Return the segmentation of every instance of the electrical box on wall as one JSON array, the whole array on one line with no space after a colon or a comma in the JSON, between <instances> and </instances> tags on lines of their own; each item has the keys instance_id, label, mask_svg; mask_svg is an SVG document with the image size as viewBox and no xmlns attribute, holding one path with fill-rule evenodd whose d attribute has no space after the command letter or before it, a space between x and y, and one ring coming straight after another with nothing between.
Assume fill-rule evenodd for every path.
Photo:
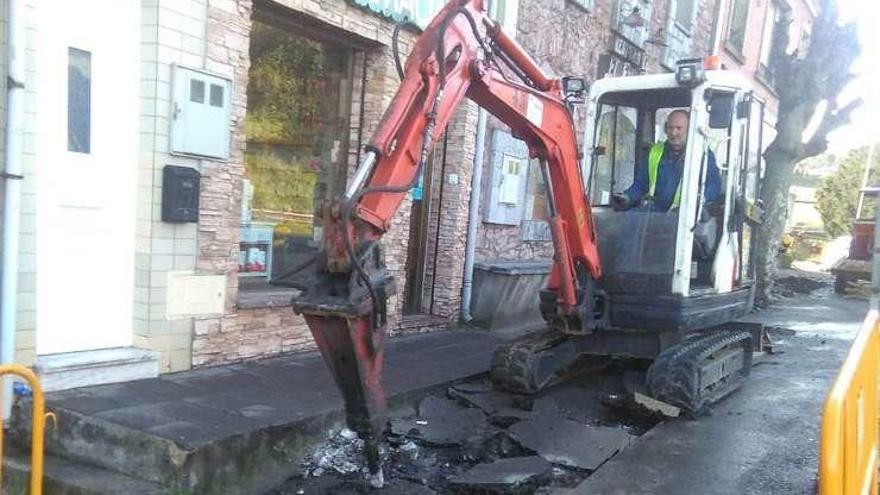
<instances>
[{"instance_id":1,"label":"electrical box on wall","mask_svg":"<svg viewBox=\"0 0 880 495\"><path fill-rule=\"evenodd\" d=\"M200 174L194 168L166 165L163 170L162 211L162 221L171 223L198 222L199 202Z\"/></svg>"},{"instance_id":2,"label":"electrical box on wall","mask_svg":"<svg viewBox=\"0 0 880 495\"><path fill-rule=\"evenodd\" d=\"M172 98L170 140L170 152L174 154L192 155L223 159L229 159L231 82L228 78L198 70L172 65Z\"/></svg>"}]
</instances>

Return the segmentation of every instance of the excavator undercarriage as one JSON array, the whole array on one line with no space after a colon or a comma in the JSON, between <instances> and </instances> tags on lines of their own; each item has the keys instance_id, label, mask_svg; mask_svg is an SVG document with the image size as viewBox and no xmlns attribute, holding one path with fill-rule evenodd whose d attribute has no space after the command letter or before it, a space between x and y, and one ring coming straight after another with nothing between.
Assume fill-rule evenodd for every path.
<instances>
[{"instance_id":1,"label":"excavator undercarriage","mask_svg":"<svg viewBox=\"0 0 880 495\"><path fill-rule=\"evenodd\" d=\"M610 356L654 360L647 372L646 385L650 394L657 399L680 408L689 415L696 416L704 412L707 406L723 398L741 385L748 375L752 364L753 348L752 333L746 330L712 330L682 335L675 332L651 333L638 330L607 330L584 336L572 336L557 330L549 329L527 335L500 346L493 355L490 376L496 387L518 394L533 394L565 379L573 371L582 372L586 369L602 367L612 360Z\"/></svg>"}]
</instances>

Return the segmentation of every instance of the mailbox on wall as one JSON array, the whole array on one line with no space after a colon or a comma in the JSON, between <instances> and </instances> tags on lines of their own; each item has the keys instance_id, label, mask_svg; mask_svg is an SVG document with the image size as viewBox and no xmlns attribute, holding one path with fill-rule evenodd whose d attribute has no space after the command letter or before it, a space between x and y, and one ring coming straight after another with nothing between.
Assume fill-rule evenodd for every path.
<instances>
[{"instance_id":1,"label":"mailbox on wall","mask_svg":"<svg viewBox=\"0 0 880 495\"><path fill-rule=\"evenodd\" d=\"M232 84L230 79L203 71L174 65L172 69L172 91L170 153L177 154L210 157L225 160L229 158L230 138L230 109Z\"/></svg>"},{"instance_id":2,"label":"mailbox on wall","mask_svg":"<svg viewBox=\"0 0 880 495\"><path fill-rule=\"evenodd\" d=\"M175 223L198 222L199 202L200 174L194 168L166 165L163 170L162 211L162 221Z\"/></svg>"}]
</instances>

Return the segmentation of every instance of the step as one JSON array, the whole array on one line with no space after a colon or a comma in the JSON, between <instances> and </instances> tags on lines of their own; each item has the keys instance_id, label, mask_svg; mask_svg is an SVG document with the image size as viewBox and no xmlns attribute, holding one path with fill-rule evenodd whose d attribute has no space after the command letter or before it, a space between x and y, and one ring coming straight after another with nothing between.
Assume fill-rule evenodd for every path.
<instances>
[{"instance_id":1,"label":"step","mask_svg":"<svg viewBox=\"0 0 880 495\"><path fill-rule=\"evenodd\" d=\"M37 356L34 368L41 381L43 390L47 392L102 384L123 382L133 380L158 377L158 355L155 351L130 347L113 348L43 355Z\"/></svg>"},{"instance_id":2,"label":"step","mask_svg":"<svg viewBox=\"0 0 880 495\"><path fill-rule=\"evenodd\" d=\"M220 438L190 440L182 437L176 441L67 409L50 407L58 419L58 429L47 431L44 450L53 456L92 466L127 477L133 477L148 483L189 494L262 493L280 484L291 476L302 473L298 462L313 447L325 441L329 431L339 430L344 425L341 411L332 411L287 423L231 433ZM26 425L18 417L30 417L30 404L22 403L15 414L14 425ZM30 440L26 432L18 432L16 443L23 445Z\"/></svg>"},{"instance_id":3,"label":"step","mask_svg":"<svg viewBox=\"0 0 880 495\"><path fill-rule=\"evenodd\" d=\"M158 485L150 483L100 468L47 455L44 459L44 467L42 487L42 493L46 495L167 495L169 492ZM29 495L30 475L30 456L19 453L6 453L2 462L3 476L2 494L11 495Z\"/></svg>"}]
</instances>

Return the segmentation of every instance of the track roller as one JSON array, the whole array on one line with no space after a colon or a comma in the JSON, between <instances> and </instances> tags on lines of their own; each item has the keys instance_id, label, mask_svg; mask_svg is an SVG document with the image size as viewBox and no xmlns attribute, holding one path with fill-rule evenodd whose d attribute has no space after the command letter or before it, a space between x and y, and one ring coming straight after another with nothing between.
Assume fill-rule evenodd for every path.
<instances>
[{"instance_id":1,"label":"track roller","mask_svg":"<svg viewBox=\"0 0 880 495\"><path fill-rule=\"evenodd\" d=\"M650 392L655 398L676 406L692 416L697 416L705 413L709 405L723 398L738 388L745 380L751 369L753 352L751 332L745 331L733 331L725 330L697 334L661 352L649 369L647 375L647 385Z\"/></svg>"}]
</instances>

